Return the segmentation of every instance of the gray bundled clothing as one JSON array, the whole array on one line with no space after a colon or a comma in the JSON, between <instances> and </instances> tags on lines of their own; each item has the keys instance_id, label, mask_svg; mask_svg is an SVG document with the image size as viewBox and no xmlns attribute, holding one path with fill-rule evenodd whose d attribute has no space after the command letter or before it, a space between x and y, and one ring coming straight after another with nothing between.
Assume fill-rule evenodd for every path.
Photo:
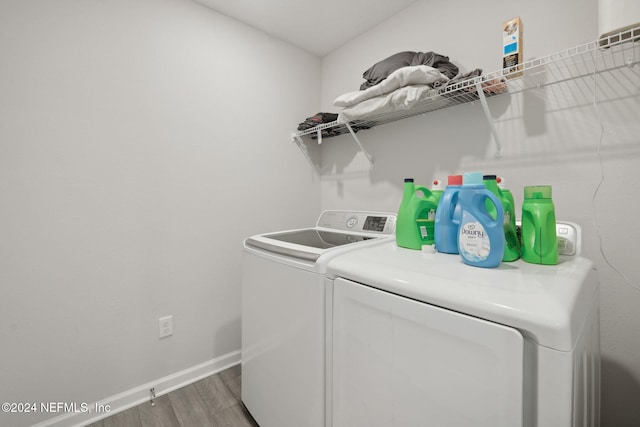
<instances>
[{"instance_id":1,"label":"gray bundled clothing","mask_svg":"<svg viewBox=\"0 0 640 427\"><path fill-rule=\"evenodd\" d=\"M360 87L361 91L379 83L385 79L393 72L400 68L408 66L426 65L435 68L451 80L458 74L458 68L450 62L448 57L432 52L415 52L407 51L395 54L375 64L363 73L363 77L366 81Z\"/></svg>"}]
</instances>

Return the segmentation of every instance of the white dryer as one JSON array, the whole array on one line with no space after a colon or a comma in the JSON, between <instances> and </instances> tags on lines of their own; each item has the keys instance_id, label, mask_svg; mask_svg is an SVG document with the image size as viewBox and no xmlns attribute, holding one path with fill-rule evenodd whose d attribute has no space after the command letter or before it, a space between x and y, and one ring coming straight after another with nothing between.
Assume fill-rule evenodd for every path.
<instances>
[{"instance_id":1,"label":"white dryer","mask_svg":"<svg viewBox=\"0 0 640 427\"><path fill-rule=\"evenodd\" d=\"M335 256L360 248L395 240L395 214L384 213L339 211L324 211L314 227L258 235L245 239L242 266L242 401L261 427L325 427L325 400L326 302L325 274L328 261Z\"/></svg>"},{"instance_id":2,"label":"white dryer","mask_svg":"<svg viewBox=\"0 0 640 427\"><path fill-rule=\"evenodd\" d=\"M574 224L562 223L557 228L561 249L560 264L553 266L528 264L520 260L491 270L464 265L459 256L400 248L393 242L349 252L330 261L327 274L327 287L333 289L333 311L329 328L332 333L332 357L327 359L332 385L330 425L334 427L414 427L418 426L463 427L599 427L600 377L599 314L598 280L592 262L579 255L580 229Z\"/></svg>"}]
</instances>

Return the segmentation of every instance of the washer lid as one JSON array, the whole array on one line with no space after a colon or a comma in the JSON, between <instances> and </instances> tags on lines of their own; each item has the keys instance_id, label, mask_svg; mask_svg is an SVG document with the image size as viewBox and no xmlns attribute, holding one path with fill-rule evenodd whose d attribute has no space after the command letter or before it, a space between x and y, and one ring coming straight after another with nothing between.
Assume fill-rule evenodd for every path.
<instances>
[{"instance_id":1,"label":"washer lid","mask_svg":"<svg viewBox=\"0 0 640 427\"><path fill-rule=\"evenodd\" d=\"M480 268L467 265L462 262L459 255L417 251L398 247L394 241L377 245L369 246L337 256L328 263L327 277L341 277L399 295L519 329L525 336L544 346L564 351L571 351L585 319L597 298L597 277L591 261L581 256L562 258L558 265L552 266L525 263L521 260L502 264L497 268Z\"/></svg>"},{"instance_id":2,"label":"washer lid","mask_svg":"<svg viewBox=\"0 0 640 427\"><path fill-rule=\"evenodd\" d=\"M346 249L346 245L354 243L373 242L381 238L390 239L394 238L396 215L391 213L360 211L328 210L322 212L314 228L297 229L263 234L247 238L244 246L249 246L273 253L315 263L323 255L329 252L336 254ZM322 261L326 263L327 257Z\"/></svg>"},{"instance_id":3,"label":"washer lid","mask_svg":"<svg viewBox=\"0 0 640 427\"><path fill-rule=\"evenodd\" d=\"M316 261L325 250L342 245L374 239L377 237L327 231L316 229L301 229L297 230L262 235L249 238L245 241L248 245L256 247L272 252L312 261Z\"/></svg>"}]
</instances>

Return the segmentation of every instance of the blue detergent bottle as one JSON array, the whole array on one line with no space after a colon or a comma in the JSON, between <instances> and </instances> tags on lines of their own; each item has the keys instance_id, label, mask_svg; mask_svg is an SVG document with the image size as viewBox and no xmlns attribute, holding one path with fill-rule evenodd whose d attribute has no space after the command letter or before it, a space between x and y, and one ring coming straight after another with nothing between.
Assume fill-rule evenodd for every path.
<instances>
[{"instance_id":1,"label":"blue detergent bottle","mask_svg":"<svg viewBox=\"0 0 640 427\"><path fill-rule=\"evenodd\" d=\"M458 238L460 215L459 211L458 198L458 194L462 184L462 175L452 175L448 177L448 183L440 199L436 213L435 222L435 249L439 252L453 254L458 254Z\"/></svg>"},{"instance_id":2,"label":"blue detergent bottle","mask_svg":"<svg viewBox=\"0 0 640 427\"><path fill-rule=\"evenodd\" d=\"M503 226L504 222L504 210L501 202L495 194L488 190L483 183L482 173L475 172L473 173L465 173L463 177L463 184L459 191L458 198L461 216L458 237L458 249L464 263L477 267L494 268L499 266L504 254L505 238ZM497 211L495 220L487 210L486 201L491 201Z\"/></svg>"}]
</instances>

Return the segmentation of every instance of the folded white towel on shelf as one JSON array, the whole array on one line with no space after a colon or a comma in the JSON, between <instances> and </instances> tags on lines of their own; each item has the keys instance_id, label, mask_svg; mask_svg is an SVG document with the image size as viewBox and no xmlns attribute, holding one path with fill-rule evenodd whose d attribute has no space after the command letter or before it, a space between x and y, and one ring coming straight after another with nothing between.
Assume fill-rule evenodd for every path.
<instances>
[{"instance_id":1,"label":"folded white towel on shelf","mask_svg":"<svg viewBox=\"0 0 640 427\"><path fill-rule=\"evenodd\" d=\"M355 120L363 120L370 119L375 121L376 116L401 110L406 110L415 106L420 102L428 98L436 96L436 90L428 85L410 85L394 90L393 92L371 98L352 106L345 108L339 112L337 122L341 124L351 122Z\"/></svg>"},{"instance_id":2,"label":"folded white towel on shelf","mask_svg":"<svg viewBox=\"0 0 640 427\"><path fill-rule=\"evenodd\" d=\"M360 103L369 99L390 93L402 87L413 85L424 85L439 86L447 83L449 80L446 76L436 69L432 67L424 65L403 67L393 72L384 80L376 85L364 90L351 92L341 95L334 101L334 105L340 107L349 107Z\"/></svg>"}]
</instances>

